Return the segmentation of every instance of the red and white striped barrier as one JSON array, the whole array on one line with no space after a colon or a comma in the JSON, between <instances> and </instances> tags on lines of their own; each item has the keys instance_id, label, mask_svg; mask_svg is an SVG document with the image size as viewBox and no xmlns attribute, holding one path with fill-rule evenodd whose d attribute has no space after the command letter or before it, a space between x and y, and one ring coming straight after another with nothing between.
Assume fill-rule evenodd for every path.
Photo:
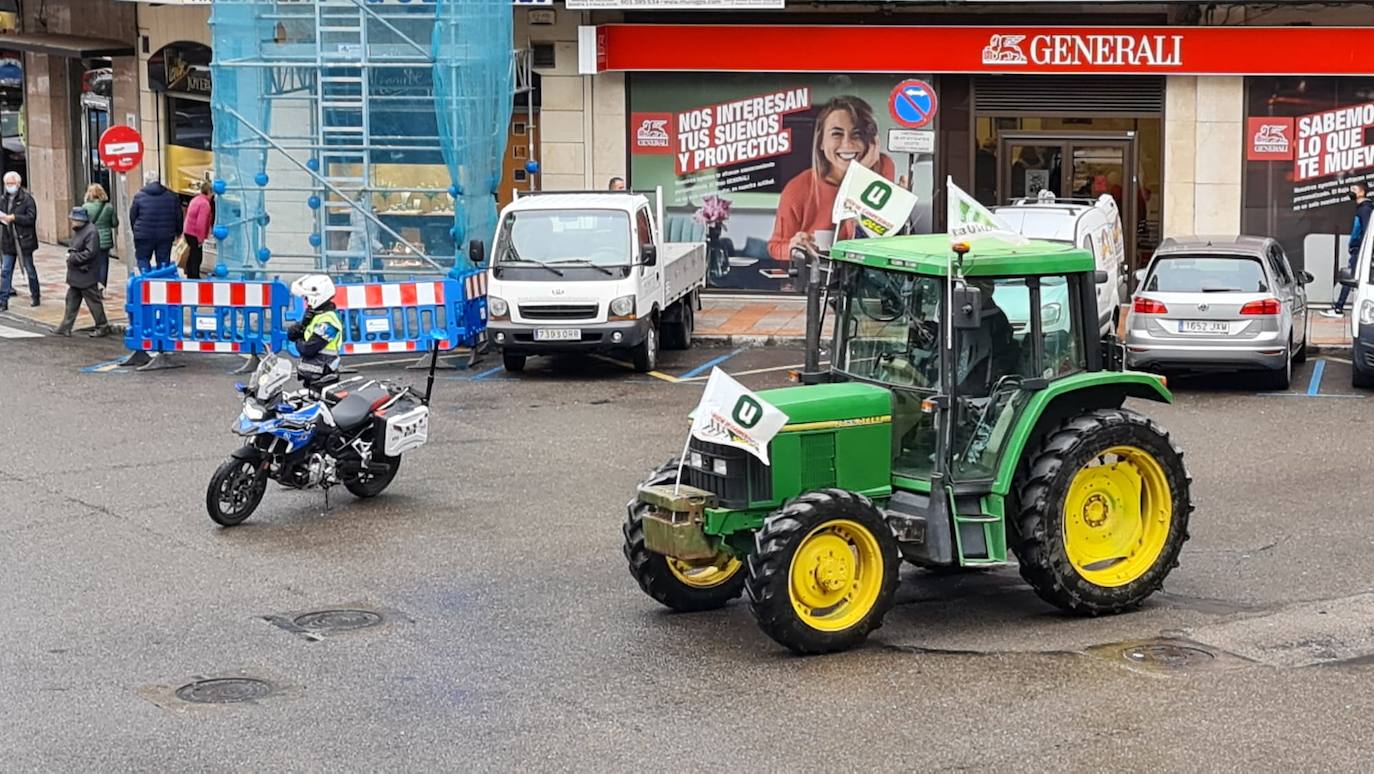
<instances>
[{"instance_id":1,"label":"red and white striped barrier","mask_svg":"<svg viewBox=\"0 0 1374 774\"><path fill-rule=\"evenodd\" d=\"M417 282L389 283L342 286L337 287L334 301L338 309L371 309L396 307L437 306L445 303L445 281L421 281Z\"/></svg>"}]
</instances>

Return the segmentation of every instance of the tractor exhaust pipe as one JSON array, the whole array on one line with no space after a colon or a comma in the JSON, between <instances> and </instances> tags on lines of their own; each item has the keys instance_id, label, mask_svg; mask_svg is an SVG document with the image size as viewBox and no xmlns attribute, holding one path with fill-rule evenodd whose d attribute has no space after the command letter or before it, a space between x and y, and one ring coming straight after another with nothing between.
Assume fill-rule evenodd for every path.
<instances>
[{"instance_id":1,"label":"tractor exhaust pipe","mask_svg":"<svg viewBox=\"0 0 1374 774\"><path fill-rule=\"evenodd\" d=\"M804 364L800 380L802 384L817 384L826 380L820 369L820 340L823 322L822 315L821 290L822 284L821 277L820 256L816 251L797 248L792 253L794 261L800 265L806 281L806 323Z\"/></svg>"}]
</instances>

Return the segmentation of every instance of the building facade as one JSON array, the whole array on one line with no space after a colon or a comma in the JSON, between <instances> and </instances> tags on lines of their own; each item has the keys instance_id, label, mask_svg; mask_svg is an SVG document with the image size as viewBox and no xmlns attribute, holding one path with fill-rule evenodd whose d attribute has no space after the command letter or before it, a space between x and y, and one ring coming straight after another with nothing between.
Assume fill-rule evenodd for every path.
<instances>
[{"instance_id":1,"label":"building facade","mask_svg":"<svg viewBox=\"0 0 1374 774\"><path fill-rule=\"evenodd\" d=\"M553 51L541 64L541 102L534 128L542 174L527 183L548 189L604 187L608 177L624 175L635 189L664 188L671 235L708 239L713 247L712 285L747 291L792 291L786 268L788 246L798 239L828 239L823 214L840 170L854 159L914 190L919 198L914 230L943 230L946 176L988 205L1049 191L1058 197L1114 197L1122 214L1126 253L1136 268L1166 235L1258 233L1277 236L1294 262L1318 276L1310 292L1318 303L1329 293L1351 216L1345 188L1374 175L1374 25L1368 6L1359 3L1202 9L1194 4L1024 4L1013 16L1004 5L984 12L927 7L920 3L873 5L839 3L768 13L586 12L559 7L516 10L519 44ZM730 219L710 234L692 218L708 195L730 200Z\"/></svg>"}]
</instances>

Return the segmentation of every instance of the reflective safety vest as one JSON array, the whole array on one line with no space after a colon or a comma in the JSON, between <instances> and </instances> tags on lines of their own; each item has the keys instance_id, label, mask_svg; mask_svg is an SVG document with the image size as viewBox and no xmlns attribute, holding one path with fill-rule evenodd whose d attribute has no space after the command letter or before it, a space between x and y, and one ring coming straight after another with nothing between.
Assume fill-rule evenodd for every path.
<instances>
[{"instance_id":1,"label":"reflective safety vest","mask_svg":"<svg viewBox=\"0 0 1374 774\"><path fill-rule=\"evenodd\" d=\"M317 338L323 338L326 342L323 352L337 355L341 348L343 336L342 323L336 311L331 310L317 313L313 318L304 334L305 341Z\"/></svg>"}]
</instances>

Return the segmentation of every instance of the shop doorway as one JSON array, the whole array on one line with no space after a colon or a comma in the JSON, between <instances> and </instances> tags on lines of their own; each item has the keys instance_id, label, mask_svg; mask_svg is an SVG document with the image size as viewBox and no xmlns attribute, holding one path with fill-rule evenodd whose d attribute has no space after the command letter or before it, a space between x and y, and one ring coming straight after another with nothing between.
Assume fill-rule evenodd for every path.
<instances>
[{"instance_id":1,"label":"shop doorway","mask_svg":"<svg viewBox=\"0 0 1374 774\"><path fill-rule=\"evenodd\" d=\"M997 190L999 204L1021 198L1035 198L1043 191L1050 191L1056 198L1095 201L1103 194L1111 195L1116 202L1122 221L1127 263L1133 269L1139 266L1142 257L1138 255L1138 224L1142 222L1141 203L1142 198L1137 171L1137 143L1135 133L1086 133L1064 134L1040 132L1003 132L999 139Z\"/></svg>"},{"instance_id":2,"label":"shop doorway","mask_svg":"<svg viewBox=\"0 0 1374 774\"><path fill-rule=\"evenodd\" d=\"M80 187L79 194L84 195L87 186L98 183L109 193L111 189L110 173L99 160L98 141L103 132L109 128L113 80L113 71L109 60L87 60L82 78L80 103L81 115L80 141L82 161L77 182Z\"/></svg>"}]
</instances>

